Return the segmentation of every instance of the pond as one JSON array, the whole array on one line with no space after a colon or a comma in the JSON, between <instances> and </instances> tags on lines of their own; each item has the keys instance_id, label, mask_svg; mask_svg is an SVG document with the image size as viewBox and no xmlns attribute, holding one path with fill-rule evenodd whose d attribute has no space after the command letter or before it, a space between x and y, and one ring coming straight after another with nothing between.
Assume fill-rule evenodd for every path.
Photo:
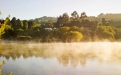
<instances>
[{"instance_id":1,"label":"pond","mask_svg":"<svg viewBox=\"0 0 121 75\"><path fill-rule=\"evenodd\" d=\"M7 75L12 71L13 73L13 75L121 75L121 43L117 42L94 42L76 43L29 43L11 42L7 42L9 43L2 42L0 45L2 46L2 50L0 50L0 61L2 61L4 60L6 64L5 64L0 68L2 68L2 72L6 74Z\"/></svg>"}]
</instances>

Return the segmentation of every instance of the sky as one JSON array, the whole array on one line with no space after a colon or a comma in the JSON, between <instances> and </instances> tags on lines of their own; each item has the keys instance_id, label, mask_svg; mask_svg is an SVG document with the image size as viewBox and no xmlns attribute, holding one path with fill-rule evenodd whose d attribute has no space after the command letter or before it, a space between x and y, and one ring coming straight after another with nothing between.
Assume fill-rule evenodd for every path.
<instances>
[{"instance_id":1,"label":"sky","mask_svg":"<svg viewBox=\"0 0 121 75\"><path fill-rule=\"evenodd\" d=\"M83 12L86 12L87 16L96 16L101 13L121 13L121 0L0 0L0 10L1 12L0 19L5 19L9 14L11 18L15 17L21 19L21 20L25 20L26 18L26 20L38 18L45 16L52 17L56 17L62 15L64 13L68 13L69 16L71 16L71 14L74 10L75 12L76 10L79 15Z\"/></svg>"}]
</instances>

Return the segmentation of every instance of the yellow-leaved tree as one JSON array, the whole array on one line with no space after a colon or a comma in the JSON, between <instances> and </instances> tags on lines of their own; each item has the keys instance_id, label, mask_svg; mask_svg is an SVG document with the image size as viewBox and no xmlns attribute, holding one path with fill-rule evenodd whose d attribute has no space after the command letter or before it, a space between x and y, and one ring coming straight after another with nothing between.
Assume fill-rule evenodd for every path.
<instances>
[{"instance_id":1,"label":"yellow-leaved tree","mask_svg":"<svg viewBox=\"0 0 121 75\"><path fill-rule=\"evenodd\" d=\"M8 21L10 17L10 14L6 19L2 25L0 22L0 41L1 39L1 35L5 33L4 31L6 24ZM1 15L1 11L0 13Z\"/></svg>"},{"instance_id":2,"label":"yellow-leaved tree","mask_svg":"<svg viewBox=\"0 0 121 75\"><path fill-rule=\"evenodd\" d=\"M0 40L1 42L1 38L2 34L6 33L4 31L6 24L8 21L10 17L10 15L9 15L6 20L5 20L3 24L0 23ZM0 67L0 75L4 75L6 74L2 73L2 69ZM0 62L0 66L4 65L5 64L4 60L3 62ZM12 72L10 72L10 75L12 75ZM2 48L0 45L0 50ZM0 10L0 14L1 16L1 12Z\"/></svg>"}]
</instances>

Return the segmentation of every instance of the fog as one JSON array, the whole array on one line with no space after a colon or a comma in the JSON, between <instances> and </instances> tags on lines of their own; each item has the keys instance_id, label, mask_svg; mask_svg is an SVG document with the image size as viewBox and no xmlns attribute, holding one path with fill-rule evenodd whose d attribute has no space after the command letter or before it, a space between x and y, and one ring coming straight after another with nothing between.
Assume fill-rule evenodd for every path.
<instances>
[{"instance_id":1,"label":"fog","mask_svg":"<svg viewBox=\"0 0 121 75\"><path fill-rule=\"evenodd\" d=\"M49 58L58 58L56 59L66 67L69 62L70 61L72 65L72 66L76 66L78 63L79 61L82 66L84 66L86 64L86 60L88 60L89 59L98 61L102 63L102 62L111 63L120 63L121 61L121 43L119 42L89 42L73 43L28 43L12 42L7 43L5 42L1 42L2 50L0 51L0 55L7 58L8 60L11 56L13 59L14 60L22 56L25 58L32 57L32 56L41 57L44 59Z\"/></svg>"}]
</instances>

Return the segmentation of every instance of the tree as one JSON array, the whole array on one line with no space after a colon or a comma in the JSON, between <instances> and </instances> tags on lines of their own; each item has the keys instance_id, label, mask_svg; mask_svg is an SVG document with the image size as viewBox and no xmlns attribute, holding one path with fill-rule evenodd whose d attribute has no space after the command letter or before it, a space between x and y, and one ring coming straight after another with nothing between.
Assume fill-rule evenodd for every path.
<instances>
[{"instance_id":1,"label":"tree","mask_svg":"<svg viewBox=\"0 0 121 75\"><path fill-rule=\"evenodd\" d=\"M75 10L71 15L73 19L74 20L80 19L79 18L79 16L77 12Z\"/></svg>"},{"instance_id":2,"label":"tree","mask_svg":"<svg viewBox=\"0 0 121 75\"><path fill-rule=\"evenodd\" d=\"M64 34L68 32L70 28L71 27L64 26L59 28L56 30L56 36L58 36L61 40L65 39L65 38Z\"/></svg>"},{"instance_id":3,"label":"tree","mask_svg":"<svg viewBox=\"0 0 121 75\"><path fill-rule=\"evenodd\" d=\"M33 28L31 27L34 26L34 23L31 19L29 22L28 20L28 29L29 29Z\"/></svg>"},{"instance_id":4,"label":"tree","mask_svg":"<svg viewBox=\"0 0 121 75\"><path fill-rule=\"evenodd\" d=\"M70 31L66 33L65 34L67 43L68 42L79 42L83 37L82 33L81 33L77 31Z\"/></svg>"},{"instance_id":5,"label":"tree","mask_svg":"<svg viewBox=\"0 0 121 75\"><path fill-rule=\"evenodd\" d=\"M85 12L82 12L81 15L80 19L81 18L87 18L87 16Z\"/></svg>"},{"instance_id":6,"label":"tree","mask_svg":"<svg viewBox=\"0 0 121 75\"><path fill-rule=\"evenodd\" d=\"M64 13L63 16L63 23L65 24L70 22L70 18L67 13Z\"/></svg>"},{"instance_id":7,"label":"tree","mask_svg":"<svg viewBox=\"0 0 121 75\"><path fill-rule=\"evenodd\" d=\"M101 13L98 15L98 18L104 18L105 14Z\"/></svg>"},{"instance_id":8,"label":"tree","mask_svg":"<svg viewBox=\"0 0 121 75\"><path fill-rule=\"evenodd\" d=\"M23 26L23 22L19 19L17 19L17 29L24 27Z\"/></svg>"},{"instance_id":9,"label":"tree","mask_svg":"<svg viewBox=\"0 0 121 75\"><path fill-rule=\"evenodd\" d=\"M12 26L15 27L17 26L17 22L15 17L13 17L11 21Z\"/></svg>"},{"instance_id":10,"label":"tree","mask_svg":"<svg viewBox=\"0 0 121 75\"><path fill-rule=\"evenodd\" d=\"M57 20L56 25L56 27L59 27L63 25L63 20L61 19L63 19L61 15L60 15Z\"/></svg>"},{"instance_id":11,"label":"tree","mask_svg":"<svg viewBox=\"0 0 121 75\"><path fill-rule=\"evenodd\" d=\"M80 26L81 28L81 22L78 14L75 10L71 15L72 16L71 19L70 26L78 26L79 27Z\"/></svg>"},{"instance_id":12,"label":"tree","mask_svg":"<svg viewBox=\"0 0 121 75\"><path fill-rule=\"evenodd\" d=\"M70 27L64 26L59 28L58 27L57 32L63 35L65 33L69 31Z\"/></svg>"},{"instance_id":13,"label":"tree","mask_svg":"<svg viewBox=\"0 0 121 75\"><path fill-rule=\"evenodd\" d=\"M106 22L105 18L102 18L102 24L105 25L106 23Z\"/></svg>"},{"instance_id":14,"label":"tree","mask_svg":"<svg viewBox=\"0 0 121 75\"><path fill-rule=\"evenodd\" d=\"M11 16L8 16L2 25L0 22L0 38L1 40L1 35L5 33L4 31L6 24L10 21L9 18Z\"/></svg>"},{"instance_id":15,"label":"tree","mask_svg":"<svg viewBox=\"0 0 121 75\"><path fill-rule=\"evenodd\" d=\"M56 27L58 27L66 25L67 26L70 21L70 18L67 13L65 13L61 16L60 14L60 17L58 19L56 25L57 23Z\"/></svg>"},{"instance_id":16,"label":"tree","mask_svg":"<svg viewBox=\"0 0 121 75\"><path fill-rule=\"evenodd\" d=\"M53 22L49 22L51 21L47 22L42 26L45 28L53 28L54 26Z\"/></svg>"},{"instance_id":17,"label":"tree","mask_svg":"<svg viewBox=\"0 0 121 75\"><path fill-rule=\"evenodd\" d=\"M8 16L4 22L6 25L12 26L11 22L10 21L9 17ZM5 21L6 21L6 22L5 23Z\"/></svg>"},{"instance_id":18,"label":"tree","mask_svg":"<svg viewBox=\"0 0 121 75\"><path fill-rule=\"evenodd\" d=\"M70 31L80 31L80 28L76 26L72 26L71 28L70 26Z\"/></svg>"},{"instance_id":19,"label":"tree","mask_svg":"<svg viewBox=\"0 0 121 75\"><path fill-rule=\"evenodd\" d=\"M115 27L109 26L97 26L96 30L96 34L99 39L110 39L108 40L112 39L115 39L115 33L116 35L114 28Z\"/></svg>"},{"instance_id":20,"label":"tree","mask_svg":"<svg viewBox=\"0 0 121 75\"><path fill-rule=\"evenodd\" d=\"M4 22L5 20L0 19L0 24L4 24Z\"/></svg>"},{"instance_id":21,"label":"tree","mask_svg":"<svg viewBox=\"0 0 121 75\"><path fill-rule=\"evenodd\" d=\"M115 36L116 39L121 39L121 28L115 28L116 35Z\"/></svg>"},{"instance_id":22,"label":"tree","mask_svg":"<svg viewBox=\"0 0 121 75\"><path fill-rule=\"evenodd\" d=\"M25 20L23 22L23 29L26 30L28 29L28 22L29 21Z\"/></svg>"},{"instance_id":23,"label":"tree","mask_svg":"<svg viewBox=\"0 0 121 75\"><path fill-rule=\"evenodd\" d=\"M5 24L0 24L0 38L1 40L1 35L4 34Z\"/></svg>"}]
</instances>

